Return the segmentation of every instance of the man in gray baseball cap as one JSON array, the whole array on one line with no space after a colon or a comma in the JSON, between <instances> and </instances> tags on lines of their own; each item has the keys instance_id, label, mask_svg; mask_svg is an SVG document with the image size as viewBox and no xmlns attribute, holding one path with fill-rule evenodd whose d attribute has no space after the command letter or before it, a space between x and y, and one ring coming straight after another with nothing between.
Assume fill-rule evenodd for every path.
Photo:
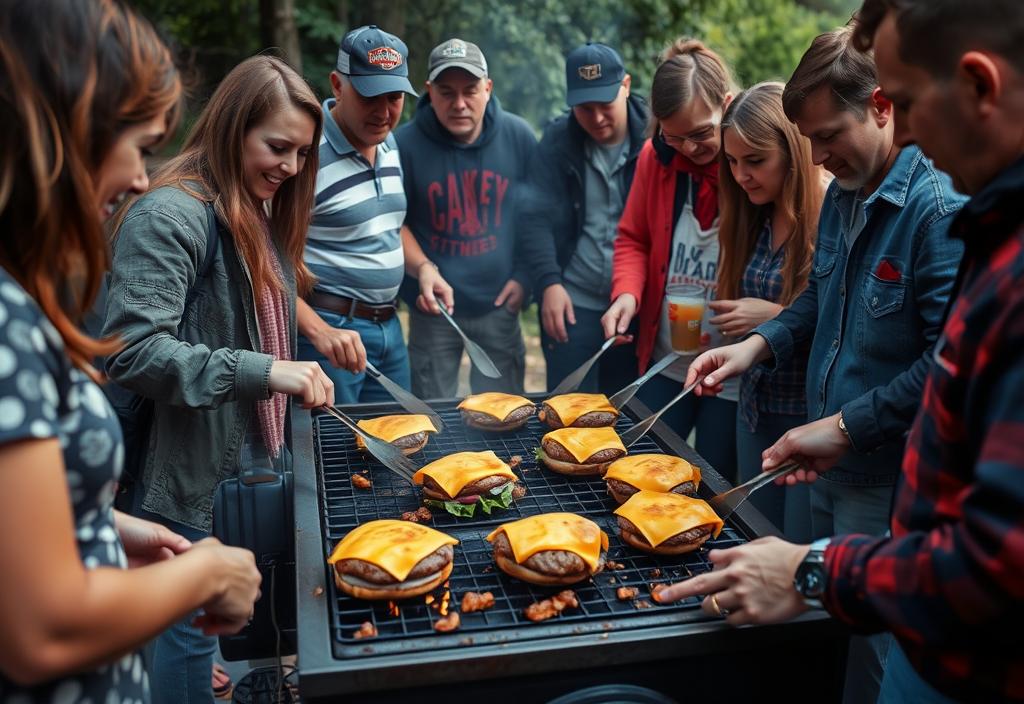
<instances>
[{"instance_id":1,"label":"man in gray baseball cap","mask_svg":"<svg viewBox=\"0 0 1024 704\"><path fill-rule=\"evenodd\" d=\"M297 305L298 359L318 362L335 384L337 402L347 404L385 400L390 397L378 383L364 374L366 360L404 388L410 385L408 355L394 307L404 271L400 228L407 211L397 145L391 133L401 117L406 93L416 96L408 77L408 48L399 38L372 25L350 30L340 43L335 71L329 74L334 97L323 104L325 116L314 207L304 260L317 279L314 290Z\"/></svg>"}]
</instances>

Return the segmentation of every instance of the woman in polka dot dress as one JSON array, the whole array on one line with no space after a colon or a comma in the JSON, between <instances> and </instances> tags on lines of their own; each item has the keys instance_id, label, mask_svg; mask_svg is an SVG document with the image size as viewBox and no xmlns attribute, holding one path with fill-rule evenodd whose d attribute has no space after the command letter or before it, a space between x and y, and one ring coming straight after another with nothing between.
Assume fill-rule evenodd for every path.
<instances>
[{"instance_id":1,"label":"woman in polka dot dress","mask_svg":"<svg viewBox=\"0 0 1024 704\"><path fill-rule=\"evenodd\" d=\"M90 340L75 325L95 297L107 258L101 222L122 195L147 187L143 155L167 136L176 121L181 88L170 54L149 25L115 0L8 0L0 17L0 575L0 702L144 702L149 700L148 682L139 649L146 642L192 610L203 609L198 623L209 633L234 633L246 623L258 594L259 576L251 553L207 540L193 544L166 528L113 511L112 501L124 454L119 424L98 385L90 360L118 349L117 339Z\"/></svg>"}]
</instances>

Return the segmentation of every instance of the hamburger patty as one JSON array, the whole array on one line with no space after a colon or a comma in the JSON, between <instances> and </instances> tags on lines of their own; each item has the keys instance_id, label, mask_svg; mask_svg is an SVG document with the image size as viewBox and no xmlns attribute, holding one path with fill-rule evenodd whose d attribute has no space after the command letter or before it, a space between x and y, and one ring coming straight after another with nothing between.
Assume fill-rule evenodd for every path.
<instances>
[{"instance_id":1,"label":"hamburger patty","mask_svg":"<svg viewBox=\"0 0 1024 704\"><path fill-rule=\"evenodd\" d=\"M705 525L696 527L675 535L660 543L659 546L676 546L690 544L712 533L713 529L711 525ZM640 542L650 545L648 541L632 522L621 516L617 517L619 526L624 535L628 534L634 539Z\"/></svg>"},{"instance_id":2,"label":"hamburger patty","mask_svg":"<svg viewBox=\"0 0 1024 704\"><path fill-rule=\"evenodd\" d=\"M391 442L393 445L400 449L406 449L420 445L427 440L427 431L421 431L416 433L400 437Z\"/></svg>"},{"instance_id":3,"label":"hamburger patty","mask_svg":"<svg viewBox=\"0 0 1024 704\"><path fill-rule=\"evenodd\" d=\"M478 425L493 426L501 426L509 424L514 424L525 420L536 413L536 408L532 404L528 404L515 409L511 412L503 419L498 419L494 416L483 412L464 409L460 409L464 419L468 422L474 423Z\"/></svg>"},{"instance_id":4,"label":"hamburger patty","mask_svg":"<svg viewBox=\"0 0 1024 704\"><path fill-rule=\"evenodd\" d=\"M459 492L459 496L470 496L484 494L497 487L502 486L514 480L505 476L495 475L493 476L485 477L468 484ZM424 476L424 489L441 496L449 496L430 476Z\"/></svg>"},{"instance_id":5,"label":"hamburger patty","mask_svg":"<svg viewBox=\"0 0 1024 704\"><path fill-rule=\"evenodd\" d=\"M547 550L535 553L526 560L520 564L539 573L552 576L566 577L572 575L590 575L587 563L580 557L574 553L562 550ZM501 532L496 535L493 543L495 553L515 562L515 557L505 532ZM604 564L605 557L603 551L599 560L599 567Z\"/></svg>"},{"instance_id":6,"label":"hamburger patty","mask_svg":"<svg viewBox=\"0 0 1024 704\"><path fill-rule=\"evenodd\" d=\"M637 488L630 484L614 478L607 478L608 489L622 496L630 497L639 491ZM673 487L670 491L671 493L687 495L692 495L696 489L692 481L688 481Z\"/></svg>"},{"instance_id":7,"label":"hamburger patty","mask_svg":"<svg viewBox=\"0 0 1024 704\"><path fill-rule=\"evenodd\" d=\"M610 426L614 425L617 419L617 415L606 411L592 411L582 415L572 423L572 427L584 427L589 428ZM550 426L557 429L564 427L564 423L557 412L545 402L539 414L541 419Z\"/></svg>"},{"instance_id":8,"label":"hamburger patty","mask_svg":"<svg viewBox=\"0 0 1024 704\"><path fill-rule=\"evenodd\" d=\"M342 574L347 574L377 585L386 586L394 585L398 582L390 573L371 563L355 558L341 560L335 564L336 570ZM416 564L405 579L410 580L426 577L435 574L453 561L453 547L449 545L444 545L422 559Z\"/></svg>"},{"instance_id":9,"label":"hamburger patty","mask_svg":"<svg viewBox=\"0 0 1024 704\"><path fill-rule=\"evenodd\" d=\"M589 464L609 462L614 460L624 455L623 451L617 448L611 448L598 451L582 461L578 461L575 457L558 442L552 439L544 439L542 442L542 449L550 458L559 461L581 464Z\"/></svg>"}]
</instances>

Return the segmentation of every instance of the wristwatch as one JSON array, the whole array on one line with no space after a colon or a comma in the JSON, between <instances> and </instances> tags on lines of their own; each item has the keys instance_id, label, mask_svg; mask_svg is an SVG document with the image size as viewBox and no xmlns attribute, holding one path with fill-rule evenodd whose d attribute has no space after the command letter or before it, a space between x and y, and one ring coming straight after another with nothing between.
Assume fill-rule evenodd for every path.
<instances>
[{"instance_id":1,"label":"wristwatch","mask_svg":"<svg viewBox=\"0 0 1024 704\"><path fill-rule=\"evenodd\" d=\"M842 432L846 439L852 443L849 432L846 426L841 409L838 415L838 429Z\"/></svg>"},{"instance_id":2,"label":"wristwatch","mask_svg":"<svg viewBox=\"0 0 1024 704\"><path fill-rule=\"evenodd\" d=\"M794 577L794 588L803 597L804 603L813 608L823 608L821 599L827 587L827 574L825 570L824 554L832 538L823 538L812 543L807 554L799 566Z\"/></svg>"}]
</instances>

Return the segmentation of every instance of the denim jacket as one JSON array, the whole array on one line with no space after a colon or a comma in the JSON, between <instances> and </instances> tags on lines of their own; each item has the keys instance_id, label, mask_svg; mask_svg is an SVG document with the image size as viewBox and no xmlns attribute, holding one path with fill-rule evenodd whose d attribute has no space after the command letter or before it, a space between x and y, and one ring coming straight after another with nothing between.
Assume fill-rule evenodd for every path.
<instances>
[{"instance_id":1,"label":"denim jacket","mask_svg":"<svg viewBox=\"0 0 1024 704\"><path fill-rule=\"evenodd\" d=\"M154 418L142 480L142 508L203 531L211 530L213 492L220 481L237 475L249 425L256 424L255 401L270 398L269 379L272 357L262 353L251 280L229 234L225 231L208 275L201 280L188 311L184 310L185 297L195 281L206 251L207 219L203 203L176 187L162 187L146 194L130 207L115 240L103 335L119 334L125 346L107 359L106 371L116 383L154 401ZM278 251L285 283L293 358L295 341L295 271Z\"/></svg>"},{"instance_id":2,"label":"denim jacket","mask_svg":"<svg viewBox=\"0 0 1024 704\"><path fill-rule=\"evenodd\" d=\"M817 245L807 288L783 313L753 330L767 341L775 359L765 364L771 367L789 358L800 341L811 340L806 389L809 422L842 411L852 446L825 478L845 484L893 485L900 471L905 437L920 402L932 348L937 340L963 248L962 242L948 237L949 225L967 198L955 192L948 176L936 170L916 146L902 149L880 186L864 201L865 225L850 250L845 234L851 227L855 191L844 191L834 181L826 194L820 218Z\"/></svg>"}]
</instances>

